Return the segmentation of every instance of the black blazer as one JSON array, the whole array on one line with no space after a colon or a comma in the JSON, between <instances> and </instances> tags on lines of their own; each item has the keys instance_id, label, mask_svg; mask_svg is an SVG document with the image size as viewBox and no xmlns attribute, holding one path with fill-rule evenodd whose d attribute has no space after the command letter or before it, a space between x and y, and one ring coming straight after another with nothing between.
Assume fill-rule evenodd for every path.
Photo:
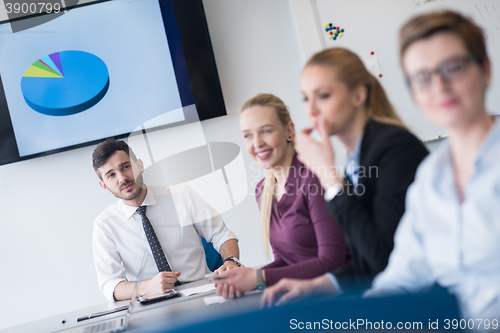
<instances>
[{"instance_id":1,"label":"black blazer","mask_svg":"<svg viewBox=\"0 0 500 333\"><path fill-rule=\"evenodd\" d=\"M394 233L405 209L405 198L407 189L413 181L418 166L428 153L427 149L423 145L416 137L406 130L400 127L371 120L367 120L360 148L360 164L357 194L353 194L353 185L346 175L344 190L327 204L327 209L338 221L343 230L348 245L352 255L352 263L332 272L337 278L341 285L355 280L371 278L385 268L394 245Z\"/></svg>"}]
</instances>

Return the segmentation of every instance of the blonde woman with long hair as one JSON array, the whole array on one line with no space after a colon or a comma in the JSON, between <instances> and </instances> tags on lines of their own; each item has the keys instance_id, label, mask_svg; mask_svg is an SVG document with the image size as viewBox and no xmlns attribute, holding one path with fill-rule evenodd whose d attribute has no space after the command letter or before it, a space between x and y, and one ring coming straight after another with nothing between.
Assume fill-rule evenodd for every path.
<instances>
[{"instance_id":1,"label":"blonde woman with long hair","mask_svg":"<svg viewBox=\"0 0 500 333\"><path fill-rule=\"evenodd\" d=\"M265 170L266 176L256 185L256 198L260 208L263 240L267 251L267 243L271 244L274 256L273 262L259 270L243 267L230 270L221 273L222 280L216 280L218 287L218 294L226 298L240 295L244 292L257 288L263 288L274 284L284 277L305 279L316 277L344 265L347 254L346 245L342 232L334 218L329 215L326 209L321 185L318 178L298 160L294 149L295 129L287 108L279 98L270 94L259 94L244 103L240 111L240 126L245 148L252 159Z\"/></svg>"},{"instance_id":2,"label":"blonde woman with long hair","mask_svg":"<svg viewBox=\"0 0 500 333\"><path fill-rule=\"evenodd\" d=\"M385 268L394 245L393 240L395 231L404 212L406 191L414 179L417 167L427 154L427 150L416 137L409 132L394 110L377 78L369 73L358 56L345 48L332 48L315 54L306 64L301 77L301 88L306 106L306 112L313 127L302 131L297 136L297 150L299 159L317 175L324 187L328 210L337 220L342 228L352 255L352 263L310 281L285 279L266 291L262 300L264 306L269 306L277 302L281 304L293 299L317 293L328 293L335 294L345 290L354 281L369 281ZM349 152L345 175L335 172L335 152L329 141L334 134ZM309 135L316 128L322 137L321 143L316 141Z\"/></svg>"}]
</instances>

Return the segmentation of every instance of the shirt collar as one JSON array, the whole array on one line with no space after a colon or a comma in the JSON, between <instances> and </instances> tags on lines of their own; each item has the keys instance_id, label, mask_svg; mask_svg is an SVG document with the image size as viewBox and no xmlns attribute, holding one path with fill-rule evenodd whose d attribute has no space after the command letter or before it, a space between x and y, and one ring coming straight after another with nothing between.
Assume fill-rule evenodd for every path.
<instances>
[{"instance_id":1,"label":"shirt collar","mask_svg":"<svg viewBox=\"0 0 500 333\"><path fill-rule=\"evenodd\" d=\"M479 148L475 158L475 163L476 171L484 164L488 164L493 161L498 159L500 155L500 120L494 117L494 122ZM445 140L436 150L433 154L437 157L434 162L436 167L437 173L440 176L448 174L453 174L451 151L449 140Z\"/></svg>"},{"instance_id":2,"label":"shirt collar","mask_svg":"<svg viewBox=\"0 0 500 333\"><path fill-rule=\"evenodd\" d=\"M349 163L354 163L355 166L359 166L360 160L360 152L361 144L364 134L364 132L362 132L357 141L355 147L353 154L354 155L349 154L349 151L347 154L347 163L349 166Z\"/></svg>"},{"instance_id":3,"label":"shirt collar","mask_svg":"<svg viewBox=\"0 0 500 333\"><path fill-rule=\"evenodd\" d=\"M290 168L288 171L288 174L287 179L285 185L285 191L288 184L293 184L292 175L291 177L292 172L289 171L292 171L294 169L293 175L294 174L298 174L299 172L303 172L301 169L302 165L303 165L298 158L297 153L298 152L294 152L294 153Z\"/></svg>"},{"instance_id":4,"label":"shirt collar","mask_svg":"<svg viewBox=\"0 0 500 333\"><path fill-rule=\"evenodd\" d=\"M146 196L141 205L142 206L152 206L157 204L153 191L149 188L147 188L147 192ZM122 209L124 214L127 219L130 219L136 211L138 207L131 206L127 205L121 200Z\"/></svg>"},{"instance_id":5,"label":"shirt collar","mask_svg":"<svg viewBox=\"0 0 500 333\"><path fill-rule=\"evenodd\" d=\"M291 164L292 167L297 167L297 168L301 166L302 164L298 158L297 156L297 152L294 152L293 158Z\"/></svg>"},{"instance_id":6,"label":"shirt collar","mask_svg":"<svg viewBox=\"0 0 500 333\"><path fill-rule=\"evenodd\" d=\"M494 122L492 126L483 141L480 147L476 156L475 163L476 169L480 167L483 162L487 164L493 160L498 161L499 157L499 153L500 133L500 121L497 117L493 117Z\"/></svg>"}]
</instances>

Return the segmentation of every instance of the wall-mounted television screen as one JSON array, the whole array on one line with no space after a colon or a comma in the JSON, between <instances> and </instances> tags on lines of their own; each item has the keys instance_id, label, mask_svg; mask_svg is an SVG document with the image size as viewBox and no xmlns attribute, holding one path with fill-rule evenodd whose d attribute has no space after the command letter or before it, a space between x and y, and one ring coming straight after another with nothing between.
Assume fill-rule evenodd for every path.
<instances>
[{"instance_id":1,"label":"wall-mounted television screen","mask_svg":"<svg viewBox=\"0 0 500 333\"><path fill-rule=\"evenodd\" d=\"M39 14L0 23L0 165L93 144L109 137L124 137L139 126L147 130L226 115L219 79L201 0L111 0L78 5L59 16L36 26ZM33 27L14 33L11 24L22 24ZM147 121L156 118L155 122Z\"/></svg>"}]
</instances>

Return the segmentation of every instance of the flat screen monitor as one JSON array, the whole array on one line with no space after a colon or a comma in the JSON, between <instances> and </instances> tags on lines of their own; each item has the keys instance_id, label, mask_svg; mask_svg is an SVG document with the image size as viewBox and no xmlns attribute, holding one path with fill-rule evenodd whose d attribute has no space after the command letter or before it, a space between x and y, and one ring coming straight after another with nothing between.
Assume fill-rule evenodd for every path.
<instances>
[{"instance_id":1,"label":"flat screen monitor","mask_svg":"<svg viewBox=\"0 0 500 333\"><path fill-rule=\"evenodd\" d=\"M146 131L226 115L223 98L208 30L201 0L111 0L76 5L64 13L36 15L3 22L0 26L0 165L90 145L111 137L125 137L140 125ZM42 17L45 23L36 25Z\"/></svg>"}]
</instances>

